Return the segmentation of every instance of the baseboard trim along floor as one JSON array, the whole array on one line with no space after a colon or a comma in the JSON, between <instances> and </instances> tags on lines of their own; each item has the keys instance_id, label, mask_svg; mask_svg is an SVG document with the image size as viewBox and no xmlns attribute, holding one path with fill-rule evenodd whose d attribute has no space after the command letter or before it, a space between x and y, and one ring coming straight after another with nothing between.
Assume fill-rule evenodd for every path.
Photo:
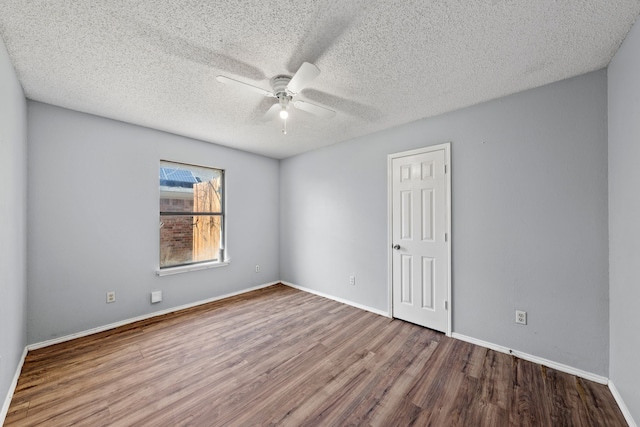
<instances>
[{"instance_id":1,"label":"baseboard trim along floor","mask_svg":"<svg viewBox=\"0 0 640 427\"><path fill-rule=\"evenodd\" d=\"M25 347L15 372L14 377L10 386L3 404L2 409L0 412L0 426L4 425L4 422L7 415L21 372L24 364L28 349Z\"/></svg>"},{"instance_id":2,"label":"baseboard trim along floor","mask_svg":"<svg viewBox=\"0 0 640 427\"><path fill-rule=\"evenodd\" d=\"M452 423L468 425L519 425L535 419L539 424L592 425L628 426L625 417L607 385L588 380L406 322L396 320L281 284L125 325L115 329L28 352L5 421L7 425L137 424L175 425L187 422L197 425L251 424L330 425L364 424L383 425L447 425Z\"/></svg>"},{"instance_id":3,"label":"baseboard trim along floor","mask_svg":"<svg viewBox=\"0 0 640 427\"><path fill-rule=\"evenodd\" d=\"M86 336L105 331L129 324L139 321L190 308L216 301L239 295L278 284L281 281L275 281L246 289L210 298L155 312L150 313L132 318L83 331L71 334L45 341L28 345L27 350L34 350Z\"/></svg>"},{"instance_id":4,"label":"baseboard trim along floor","mask_svg":"<svg viewBox=\"0 0 640 427\"><path fill-rule=\"evenodd\" d=\"M454 338L507 354L535 363L563 372L573 375L602 384L607 385L609 381L606 377L588 372L577 368L566 365L536 356L520 351L510 349L507 347L470 337L455 332L451 335Z\"/></svg>"},{"instance_id":5,"label":"baseboard trim along floor","mask_svg":"<svg viewBox=\"0 0 640 427\"><path fill-rule=\"evenodd\" d=\"M282 280L281 283L292 288L296 289L316 295L339 302L357 308L377 314L386 317L391 317L387 311L381 310L357 303L341 298L337 297L318 291L288 282Z\"/></svg>"},{"instance_id":6,"label":"baseboard trim along floor","mask_svg":"<svg viewBox=\"0 0 640 427\"><path fill-rule=\"evenodd\" d=\"M631 414L622 397L616 387L613 381L609 380L608 386L614 398L625 418L630 427L638 427Z\"/></svg>"},{"instance_id":7,"label":"baseboard trim along floor","mask_svg":"<svg viewBox=\"0 0 640 427\"><path fill-rule=\"evenodd\" d=\"M105 331L136 322L220 300L250 292L280 283L289 287L316 295L385 317L391 317L389 312L370 307L285 281L275 281L235 292L143 315L68 335L37 343L26 345L12 382L5 399L0 414L0 426L4 422L28 351L42 348ZM629 425L633 427L637 426L616 387L608 378L566 365L503 346L453 332L452 337L453 338L517 357L535 363L608 386Z\"/></svg>"}]
</instances>

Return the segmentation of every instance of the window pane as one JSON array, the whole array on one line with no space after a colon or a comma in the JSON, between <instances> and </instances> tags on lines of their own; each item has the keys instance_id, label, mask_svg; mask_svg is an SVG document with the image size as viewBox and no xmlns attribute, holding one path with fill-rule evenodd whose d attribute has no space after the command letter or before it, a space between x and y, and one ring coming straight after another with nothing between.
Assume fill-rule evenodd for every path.
<instances>
[{"instance_id":1,"label":"window pane","mask_svg":"<svg viewBox=\"0 0 640 427\"><path fill-rule=\"evenodd\" d=\"M193 206L194 212L218 213L222 211L221 196L222 198L221 180L219 176L208 181L207 181L194 184L193 189Z\"/></svg>"},{"instance_id":2,"label":"window pane","mask_svg":"<svg viewBox=\"0 0 640 427\"><path fill-rule=\"evenodd\" d=\"M160 219L160 267L174 266L198 262L219 260L220 252L221 230L222 220L221 216L213 215L192 216L188 215L162 215Z\"/></svg>"},{"instance_id":3,"label":"window pane","mask_svg":"<svg viewBox=\"0 0 640 427\"><path fill-rule=\"evenodd\" d=\"M218 213L222 212L222 171L217 169L211 169L189 165L167 162L160 162L160 212L207 212Z\"/></svg>"}]
</instances>

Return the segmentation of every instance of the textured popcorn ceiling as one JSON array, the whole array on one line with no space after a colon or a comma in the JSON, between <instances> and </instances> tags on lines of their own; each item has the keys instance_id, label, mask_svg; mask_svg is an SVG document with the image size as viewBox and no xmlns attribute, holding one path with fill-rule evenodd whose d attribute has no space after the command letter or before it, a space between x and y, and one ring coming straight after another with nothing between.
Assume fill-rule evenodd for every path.
<instances>
[{"instance_id":1,"label":"textured popcorn ceiling","mask_svg":"<svg viewBox=\"0 0 640 427\"><path fill-rule=\"evenodd\" d=\"M0 0L0 31L28 98L77 110L275 157L281 158L591 71L606 66L640 12L640 0L525 0L445 1L373 0L334 1L326 0L127 1ZM287 135L282 135L279 121L264 122L261 118L274 100L216 82L215 77L220 74L268 89L271 76L294 73L304 60L315 64L323 72L301 93L300 98L335 110L338 114L327 121L296 110L289 121Z\"/></svg>"}]
</instances>

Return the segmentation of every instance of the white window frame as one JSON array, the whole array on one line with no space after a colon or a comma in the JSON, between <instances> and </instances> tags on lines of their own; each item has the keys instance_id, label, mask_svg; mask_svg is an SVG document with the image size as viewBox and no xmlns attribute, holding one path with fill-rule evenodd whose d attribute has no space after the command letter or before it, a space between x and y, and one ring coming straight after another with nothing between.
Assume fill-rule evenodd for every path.
<instances>
[{"instance_id":1,"label":"white window frame","mask_svg":"<svg viewBox=\"0 0 640 427\"><path fill-rule=\"evenodd\" d=\"M193 271L222 267L229 265L230 261L227 254L226 243L226 177L224 169L209 166L205 166L162 159L157 168L161 168L164 162L172 164L184 165L186 167L191 167L215 170L220 172L222 193L220 213L213 214L219 216L221 220L220 251L219 259L208 261L203 261L164 267L160 267L160 260L158 257L158 267L155 273L159 276L164 276ZM159 211L159 223L162 219L162 216L183 215L193 215L195 212L181 212ZM158 231L158 241L160 246L160 231ZM158 202L161 198L161 194L159 193ZM211 213L206 214L211 216Z\"/></svg>"}]
</instances>

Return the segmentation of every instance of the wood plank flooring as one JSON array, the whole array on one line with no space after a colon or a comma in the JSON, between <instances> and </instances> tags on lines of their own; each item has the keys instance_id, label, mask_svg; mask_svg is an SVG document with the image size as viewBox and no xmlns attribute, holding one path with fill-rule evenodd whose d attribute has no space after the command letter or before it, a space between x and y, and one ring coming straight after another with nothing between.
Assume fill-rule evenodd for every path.
<instances>
[{"instance_id":1,"label":"wood plank flooring","mask_svg":"<svg viewBox=\"0 0 640 427\"><path fill-rule=\"evenodd\" d=\"M607 387L516 358L444 336L431 330L380 316L281 285L275 286L30 352L28 354L6 419L5 426L228 426L348 426L626 426L625 420Z\"/></svg>"}]
</instances>

